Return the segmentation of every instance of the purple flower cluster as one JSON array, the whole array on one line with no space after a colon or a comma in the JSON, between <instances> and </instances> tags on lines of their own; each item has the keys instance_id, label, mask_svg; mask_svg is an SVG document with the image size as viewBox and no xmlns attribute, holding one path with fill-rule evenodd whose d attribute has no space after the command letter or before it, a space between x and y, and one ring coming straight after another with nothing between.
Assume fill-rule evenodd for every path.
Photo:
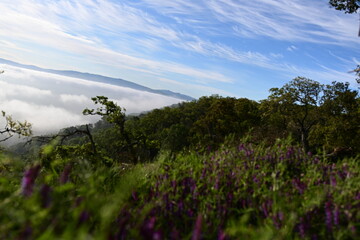
<instances>
[{"instance_id":1,"label":"purple flower cluster","mask_svg":"<svg viewBox=\"0 0 360 240\"><path fill-rule=\"evenodd\" d=\"M29 196L32 194L35 181L40 171L40 165L36 165L36 166L30 168L26 171L25 172L22 181L22 192L24 196Z\"/></svg>"},{"instance_id":2,"label":"purple flower cluster","mask_svg":"<svg viewBox=\"0 0 360 240\"><path fill-rule=\"evenodd\" d=\"M340 167L321 161L310 153L304 153L300 148L292 147L285 148L280 145L275 149L268 149L261 153L254 150L252 145L241 144L235 150L221 149L214 154L199 159L200 167L195 168L190 164L186 167L173 164L164 164L164 171L154 177L154 182L146 194L133 192L132 197L134 204L133 209L126 209L128 223L123 222L119 231L123 233L136 226L129 222L133 222L146 206L153 206L150 216L145 219L140 230L142 236L148 239L180 239L191 234L192 239L214 238L227 239L226 228L227 218L242 218L241 210L255 209L254 216L249 219L253 225L261 225L267 219L271 220L275 229L279 230L286 225L289 215L285 213L288 209L281 209L274 201L273 197L278 195L283 205L292 204L294 200L299 201L306 192L314 186L324 185L334 188L351 175L347 166ZM293 231L301 237L316 239L319 235L318 230L314 229L319 222L323 222L328 234L332 233L335 227L342 224L342 210L331 198L316 207L303 213L298 208L292 211L300 211L296 226ZM306 169L310 167L315 169L323 176L317 181L307 177Z\"/></svg>"},{"instance_id":3,"label":"purple flower cluster","mask_svg":"<svg viewBox=\"0 0 360 240\"><path fill-rule=\"evenodd\" d=\"M273 148L263 148L248 144L242 144L233 148L224 147L211 154L192 156L181 160L162 163L158 172L150 176L147 182L129 193L129 198L109 227L108 239L191 239L195 240L206 239L251 239L247 230L240 229L260 229L265 226L272 227L274 233L283 233L287 231L296 238L313 239L333 239L339 228L347 228L355 238L359 231L357 223L359 221L360 191L343 192L342 188L347 180L357 176L348 164L334 164L324 161L309 153L305 153L299 148L279 145ZM72 208L79 208L78 214L74 221L76 226L94 226L94 222L98 222L96 211L87 202L88 196L79 197L75 192ZM43 183L38 191L42 207L50 209L60 201L55 200L56 188ZM40 171L40 166L35 166L25 171L22 188L24 196L30 196L33 192L33 188ZM61 185L69 181L71 173L75 177L75 170L68 164L61 173L58 184ZM231 232L231 223L236 223L240 230Z\"/></svg>"}]
</instances>

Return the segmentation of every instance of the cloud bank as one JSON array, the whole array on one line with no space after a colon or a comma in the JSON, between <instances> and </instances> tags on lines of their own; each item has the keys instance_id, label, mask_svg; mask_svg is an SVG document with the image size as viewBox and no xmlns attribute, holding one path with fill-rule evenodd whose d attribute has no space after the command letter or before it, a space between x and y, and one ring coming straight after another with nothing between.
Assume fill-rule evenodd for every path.
<instances>
[{"instance_id":1,"label":"cloud bank","mask_svg":"<svg viewBox=\"0 0 360 240\"><path fill-rule=\"evenodd\" d=\"M82 112L86 107L90 108L94 107L90 97L99 96L106 96L110 99L114 100L120 106L126 109L127 114L140 112L162 107L180 102L181 100L174 98L112 85L98 82L93 82L85 80L20 68L7 65L0 66L5 72L0 75L0 109L13 116L14 119L21 121L26 120L33 124L33 129L35 134L42 134L56 131L63 128L97 121L99 118L95 116L83 116Z\"/></svg>"}]
</instances>

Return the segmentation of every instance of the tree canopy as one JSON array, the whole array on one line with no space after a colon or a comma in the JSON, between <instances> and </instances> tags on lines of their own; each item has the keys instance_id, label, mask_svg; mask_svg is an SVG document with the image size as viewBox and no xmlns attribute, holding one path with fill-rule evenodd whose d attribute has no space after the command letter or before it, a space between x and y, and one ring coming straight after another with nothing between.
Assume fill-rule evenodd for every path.
<instances>
[{"instance_id":1,"label":"tree canopy","mask_svg":"<svg viewBox=\"0 0 360 240\"><path fill-rule=\"evenodd\" d=\"M349 14L356 13L360 6L360 1L358 0L330 0L329 3L329 4L337 10L344 11Z\"/></svg>"}]
</instances>

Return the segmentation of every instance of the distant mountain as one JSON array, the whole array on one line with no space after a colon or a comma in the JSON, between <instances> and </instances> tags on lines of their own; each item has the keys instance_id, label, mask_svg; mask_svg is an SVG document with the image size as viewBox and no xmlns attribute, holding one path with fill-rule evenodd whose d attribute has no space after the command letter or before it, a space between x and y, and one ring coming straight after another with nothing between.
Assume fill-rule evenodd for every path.
<instances>
[{"instance_id":1,"label":"distant mountain","mask_svg":"<svg viewBox=\"0 0 360 240\"><path fill-rule=\"evenodd\" d=\"M95 74L78 72L69 70L60 70L46 69L31 65L27 65L0 58L0 64L5 64L32 70L50 73L64 76L77 78L96 82L100 82L118 86L125 87L141 91L145 91L148 92L167 96L172 97L183 100L188 101L194 100L194 98L183 94L174 92L167 90L152 89L132 82L118 78L113 78Z\"/></svg>"}]
</instances>

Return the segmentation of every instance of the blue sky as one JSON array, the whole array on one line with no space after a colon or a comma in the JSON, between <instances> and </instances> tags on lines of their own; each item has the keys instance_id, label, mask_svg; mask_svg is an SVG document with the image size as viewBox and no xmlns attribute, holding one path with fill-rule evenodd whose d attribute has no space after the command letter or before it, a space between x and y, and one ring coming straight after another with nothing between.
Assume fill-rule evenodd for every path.
<instances>
[{"instance_id":1,"label":"blue sky","mask_svg":"<svg viewBox=\"0 0 360 240\"><path fill-rule=\"evenodd\" d=\"M0 5L0 57L22 63L55 69L68 69L126 79L156 89L166 89L198 97L205 95L218 94L225 96L244 97L256 100L267 98L270 87L279 87L297 76L304 76L323 83L330 83L334 81L349 81L356 87L354 75L348 72L360 62L360 39L357 35L359 26L358 15L348 15L330 8L326 0L195 0L37 0L1 0Z\"/></svg>"}]
</instances>

